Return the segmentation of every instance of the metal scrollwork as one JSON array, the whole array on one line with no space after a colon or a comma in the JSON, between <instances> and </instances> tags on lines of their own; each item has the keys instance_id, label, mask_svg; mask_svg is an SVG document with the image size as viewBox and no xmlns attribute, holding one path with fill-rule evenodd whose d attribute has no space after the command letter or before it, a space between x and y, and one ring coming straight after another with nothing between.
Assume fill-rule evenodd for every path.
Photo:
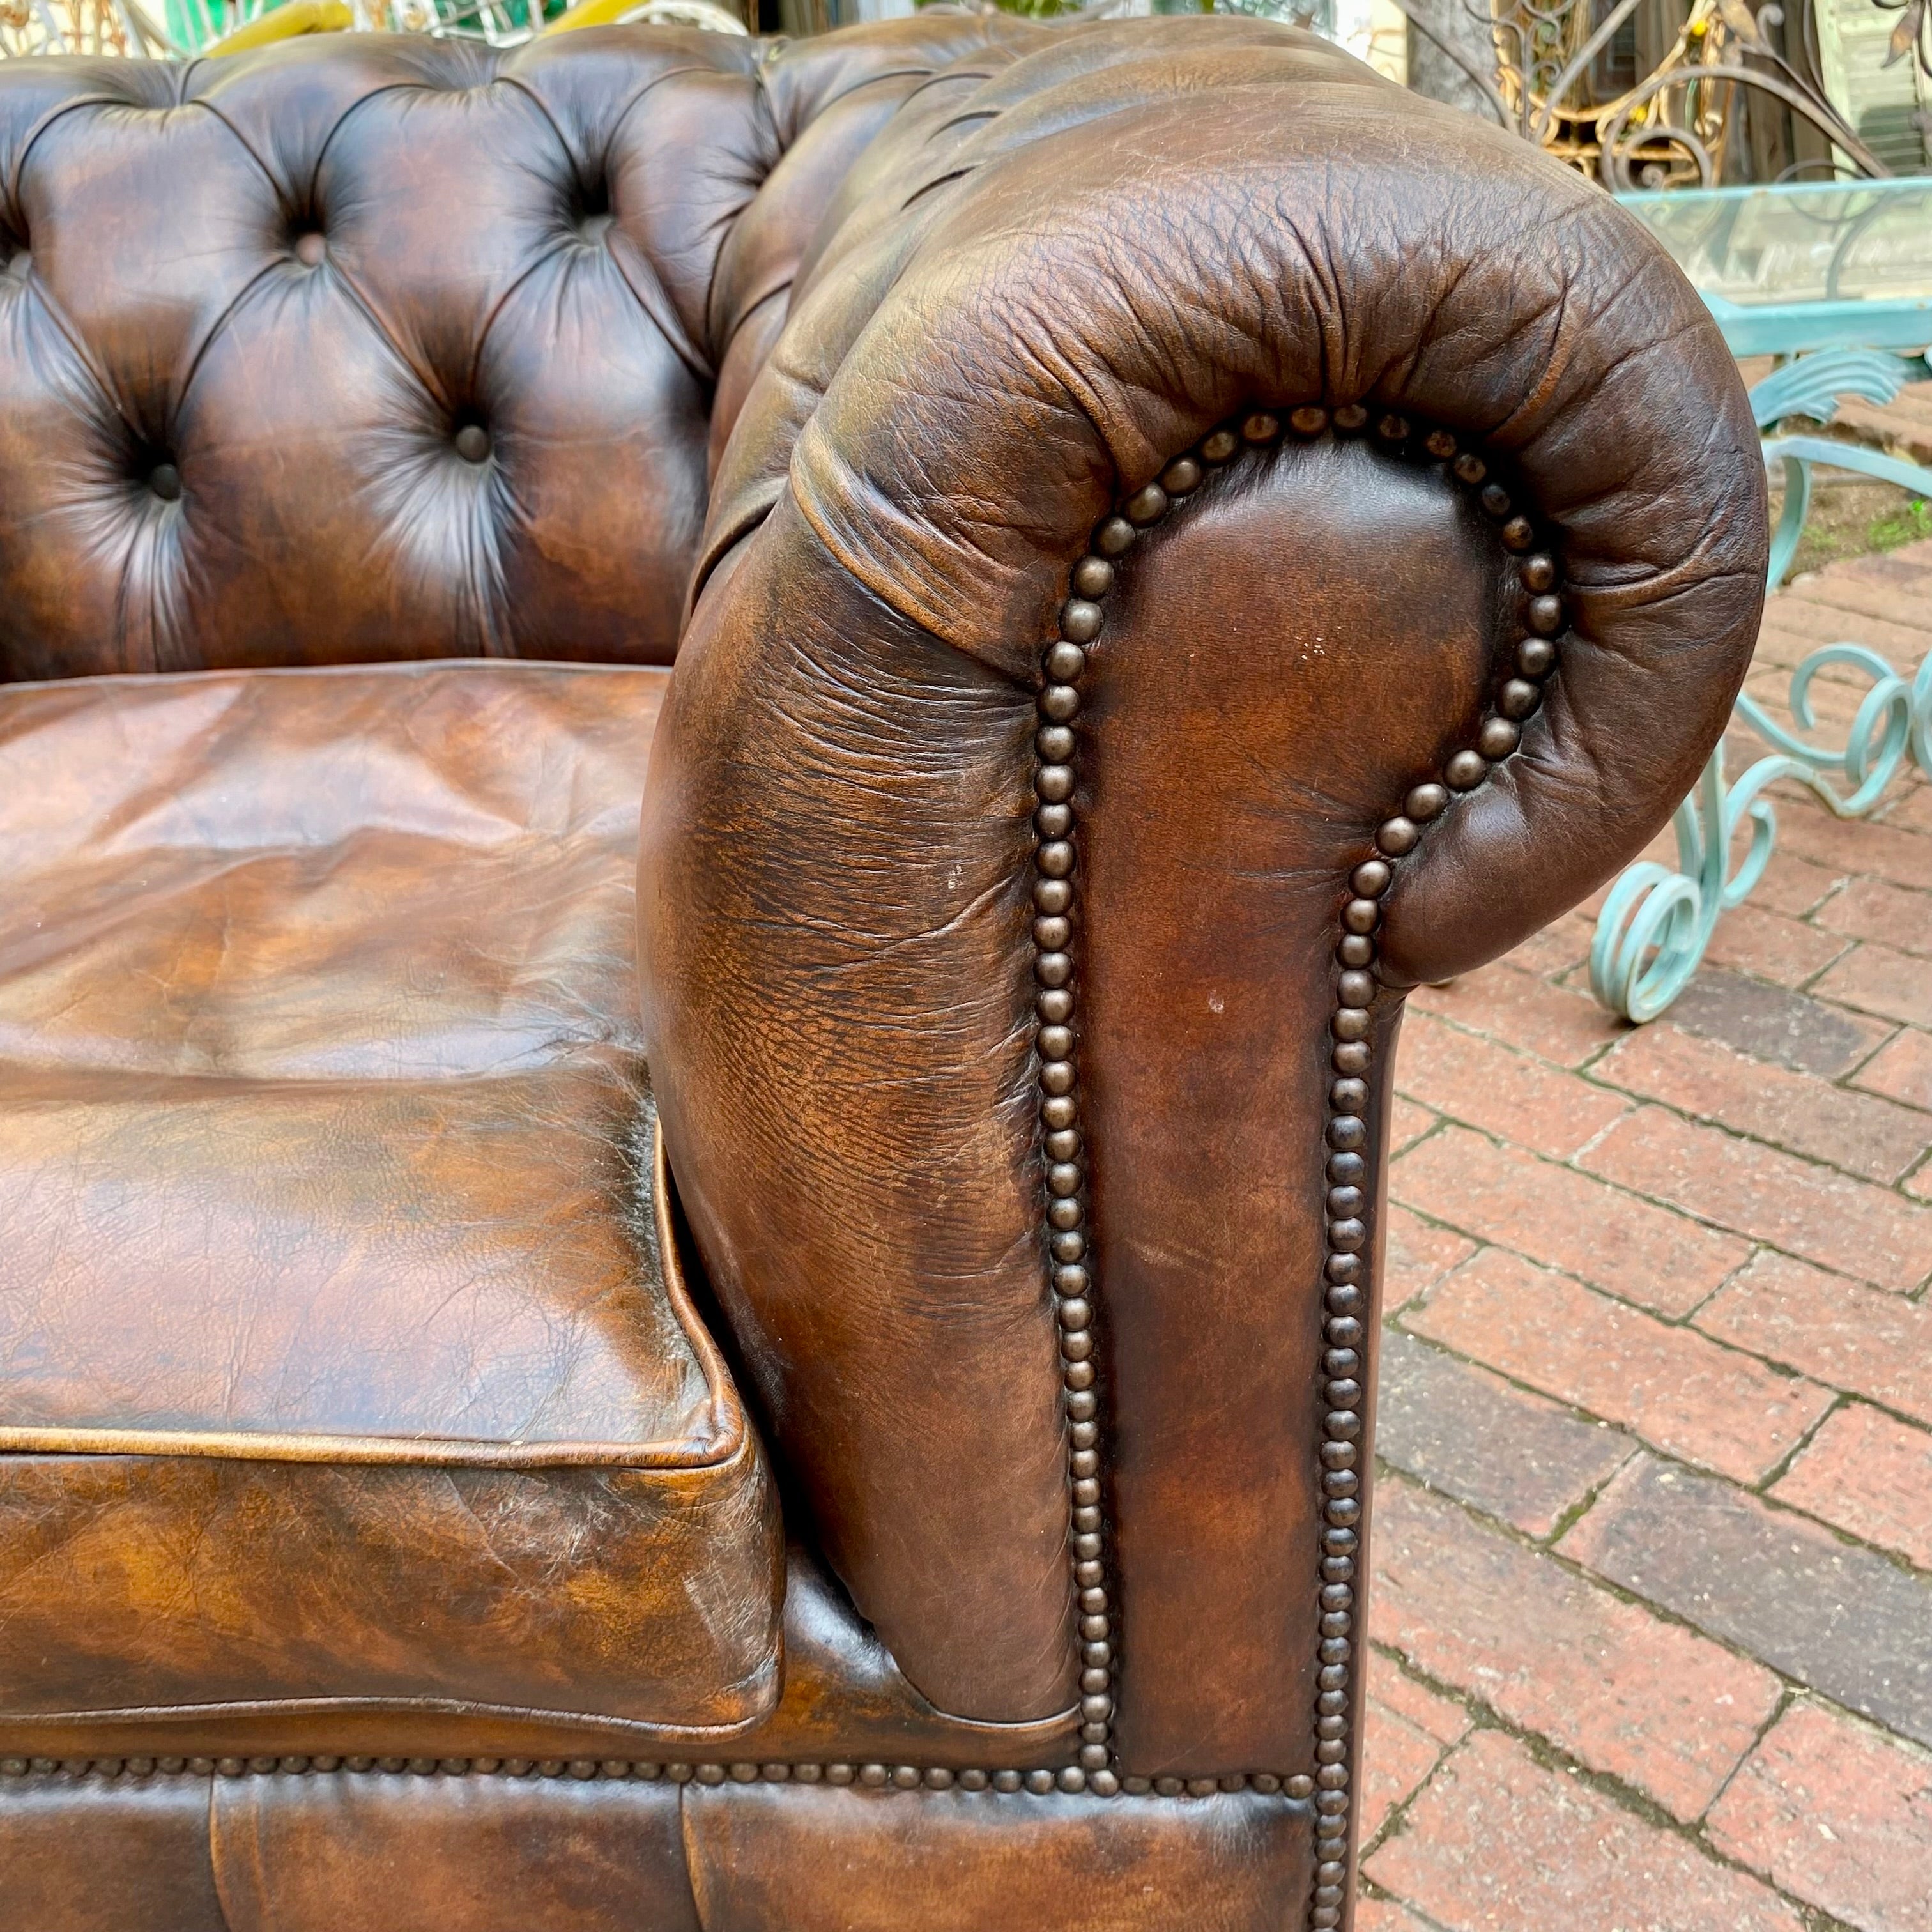
<instances>
[{"instance_id":1,"label":"metal scrollwork","mask_svg":"<svg viewBox=\"0 0 1932 1932\"><path fill-rule=\"evenodd\" d=\"M1876 178L1891 173L1830 102L1823 84L1808 2L1800 10L1796 59L1779 46L1771 31L1785 24L1784 8L1770 3L1754 12L1744 0L1694 0L1675 42L1648 74L1610 98L1599 98L1592 76L1642 0L1618 0L1595 20L1591 0L1449 0L1461 8L1494 52L1492 66L1484 73L1425 12L1396 0L1416 30L1454 62L1480 92L1496 120L1616 190L1718 184L1732 129L1736 91L1747 87L1770 96L1814 127L1858 172ZM1896 0L1922 20L1929 0Z\"/></svg>"},{"instance_id":2,"label":"metal scrollwork","mask_svg":"<svg viewBox=\"0 0 1932 1932\"><path fill-rule=\"evenodd\" d=\"M1678 806L1673 823L1679 862L1675 869L1655 861L1640 861L1621 874L1599 916L1589 963L1592 992L1608 1009L1637 1024L1658 1017L1682 991L1701 964L1720 913L1742 904L1760 881L1774 849L1778 820L1766 788L1786 778L1803 783L1840 818L1862 818L1876 806L1910 752L1932 772L1932 656L1910 683L1876 652L1862 645L1840 642L1810 654L1792 674L1790 700L1792 716L1805 733L1818 730L1810 691L1816 674L1829 664L1851 666L1872 679L1842 748L1814 742L1783 728L1748 695L1738 698L1735 718L1779 749L1754 763L1728 787L1723 744L1712 754L1696 790ZM1732 848L1748 821L1750 844L1734 866Z\"/></svg>"},{"instance_id":3,"label":"metal scrollwork","mask_svg":"<svg viewBox=\"0 0 1932 1932\"><path fill-rule=\"evenodd\" d=\"M1720 914L1742 903L1760 880L1777 838L1777 817L1767 788L1784 778L1802 783L1840 819L1864 818L1876 808L1909 756L1932 776L1932 654L1909 676L1865 645L1840 641L1808 653L1792 674L1788 704L1798 730L1786 728L1748 693L1738 698L1732 719L1772 748L1728 785L1721 742L1673 820L1679 861L1676 868L1648 860L1629 867L1616 882L1598 918L1589 962L1592 992L1612 1011L1638 1024L1658 1017L1684 988L1701 964ZM1904 382L1926 376L1926 361L1864 350L1834 350L1796 358L1767 376L1751 392L1754 413L1761 428L1800 413L1828 421L1844 394L1888 402ZM1772 548L1768 579L1775 586L1791 564L1809 510L1814 464L1858 472L1932 498L1932 472L1867 448L1818 435L1771 436L1763 444L1766 463L1784 471L1784 502ZM1821 742L1811 688L1820 671L1836 665L1870 680L1842 746ZM1749 846L1734 866L1732 849L1748 823Z\"/></svg>"},{"instance_id":4,"label":"metal scrollwork","mask_svg":"<svg viewBox=\"0 0 1932 1932\"><path fill-rule=\"evenodd\" d=\"M136 0L0 0L0 56L68 53L118 56L154 56L173 51L167 34Z\"/></svg>"}]
</instances>

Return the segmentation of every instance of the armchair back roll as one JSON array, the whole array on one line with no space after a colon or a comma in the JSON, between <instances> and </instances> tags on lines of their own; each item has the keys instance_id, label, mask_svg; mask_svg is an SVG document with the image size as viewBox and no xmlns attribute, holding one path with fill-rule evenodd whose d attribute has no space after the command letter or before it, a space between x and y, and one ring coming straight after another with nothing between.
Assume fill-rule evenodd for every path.
<instances>
[{"instance_id":1,"label":"armchair back roll","mask_svg":"<svg viewBox=\"0 0 1932 1932\"><path fill-rule=\"evenodd\" d=\"M0 940L0 1062L32 1058L33 1082L0 1084L0 1194L53 1207L0 1267L0 1628L68 1632L19 1682L0 1643L0 1862L25 1873L30 1932L435 1924L440 1932L1334 1931L1351 1925L1390 1096L1405 995L1498 956L1590 892L1659 830L1720 732L1756 635L1768 530L1759 442L1736 370L1694 292L1610 197L1520 141L1400 91L1309 34L1240 16L1046 23L932 12L793 45L656 28L586 29L506 51L382 36L323 37L214 63L0 63L0 779L70 744L109 748L62 782L70 861L4 834L34 802L0 786L0 900L32 908L32 932ZM146 1331L180 1337L130 1398L45 1283L139 1296ZM384 1522L300 1579L254 1527L315 1486ZM147 1604L220 1681L177 1671L161 1704L106 1694ZM676 1380L734 1423L692 1446L644 1397ZM82 1522L80 1616L24 1558ZM345 1429L365 1358L402 1390L378 1440ZM328 813L272 809L276 784L324 766L346 776ZM233 1161L260 1109L290 1124L280 1169ZM217 1308L250 1366L242 1392L201 1334ZM570 1390L594 1370L614 1421L571 1427ZM532 1088L603 1096L581 1121L532 1110ZM165 1172L139 1154L155 1115L186 1150ZM44 1160L45 1116L90 1163ZM151 1498L136 1562L122 1492ZM172 1497L247 1497L204 1521Z\"/></svg>"},{"instance_id":2,"label":"armchair back roll","mask_svg":"<svg viewBox=\"0 0 1932 1932\"><path fill-rule=\"evenodd\" d=\"M11 678L471 656L669 663L707 496L707 449L782 320L791 268L850 161L921 78L1002 27L952 19L776 57L768 44L692 31L595 30L539 41L508 55L470 41L398 36L311 36L242 57L176 64L108 58L10 62L0 67L0 674Z\"/></svg>"}]
</instances>

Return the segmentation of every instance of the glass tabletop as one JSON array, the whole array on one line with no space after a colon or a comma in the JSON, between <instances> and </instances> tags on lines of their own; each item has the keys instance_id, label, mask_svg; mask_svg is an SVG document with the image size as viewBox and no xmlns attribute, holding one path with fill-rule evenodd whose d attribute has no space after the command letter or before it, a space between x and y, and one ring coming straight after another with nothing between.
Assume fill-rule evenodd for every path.
<instances>
[{"instance_id":1,"label":"glass tabletop","mask_svg":"<svg viewBox=\"0 0 1932 1932\"><path fill-rule=\"evenodd\" d=\"M1661 242L1710 305L1735 353L1791 352L1828 346L1920 349L1932 340L1932 178L1903 179L1637 193L1618 198Z\"/></svg>"}]
</instances>

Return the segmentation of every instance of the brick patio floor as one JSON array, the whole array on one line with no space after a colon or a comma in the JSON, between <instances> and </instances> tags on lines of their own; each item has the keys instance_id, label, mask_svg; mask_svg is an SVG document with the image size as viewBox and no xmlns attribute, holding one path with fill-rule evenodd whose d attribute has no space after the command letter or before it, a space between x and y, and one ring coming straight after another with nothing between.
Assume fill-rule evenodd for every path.
<instances>
[{"instance_id":1,"label":"brick patio floor","mask_svg":"<svg viewBox=\"0 0 1932 1932\"><path fill-rule=\"evenodd\" d=\"M1875 821L1840 824L1796 788L1780 788L1778 854L1757 893L1721 923L1707 968L1664 1021L1636 1030L1612 1022L1588 996L1588 913L1577 913L1483 973L1413 998L1401 1048L1391 1207L1364 1785L1363 1932L1932 1932L1932 788L1915 774ZM1768 610L1750 688L1780 710L1785 670L1819 642L1866 641L1909 670L1932 647L1932 543L1835 565L1778 594ZM1863 686L1841 682L1820 692L1820 712L1842 732Z\"/></svg>"}]
</instances>

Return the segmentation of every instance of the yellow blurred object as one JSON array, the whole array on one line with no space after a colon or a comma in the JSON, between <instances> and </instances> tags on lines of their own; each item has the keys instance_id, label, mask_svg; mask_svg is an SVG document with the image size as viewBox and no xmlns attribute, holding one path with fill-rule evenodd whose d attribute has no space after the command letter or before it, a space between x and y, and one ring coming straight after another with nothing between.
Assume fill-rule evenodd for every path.
<instances>
[{"instance_id":1,"label":"yellow blurred object","mask_svg":"<svg viewBox=\"0 0 1932 1932\"><path fill-rule=\"evenodd\" d=\"M288 0L288 4L277 7L240 26L206 47L207 57L220 57L300 35L349 31L354 23L354 13L347 0Z\"/></svg>"},{"instance_id":2,"label":"yellow blurred object","mask_svg":"<svg viewBox=\"0 0 1932 1932\"><path fill-rule=\"evenodd\" d=\"M542 30L546 34L612 24L642 22L695 26L710 31L742 34L749 31L745 21L728 9L711 3L711 0L580 0Z\"/></svg>"},{"instance_id":3,"label":"yellow blurred object","mask_svg":"<svg viewBox=\"0 0 1932 1932\"><path fill-rule=\"evenodd\" d=\"M637 3L637 0L578 0L578 4L572 6L544 29L548 34L617 22Z\"/></svg>"}]
</instances>

